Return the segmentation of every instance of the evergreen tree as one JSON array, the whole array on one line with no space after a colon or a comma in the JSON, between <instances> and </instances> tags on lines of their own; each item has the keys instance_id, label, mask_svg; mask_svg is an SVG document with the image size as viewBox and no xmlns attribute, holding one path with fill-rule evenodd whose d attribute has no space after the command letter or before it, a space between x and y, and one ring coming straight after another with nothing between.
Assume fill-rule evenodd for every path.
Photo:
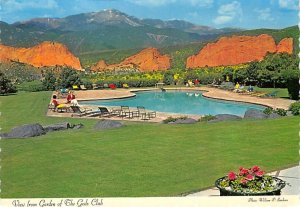
<instances>
[{"instance_id":1,"label":"evergreen tree","mask_svg":"<svg viewBox=\"0 0 300 207\"><path fill-rule=\"evenodd\" d=\"M5 73L0 72L0 94L2 95L12 93L18 92L17 91L16 87L12 84L11 80L8 79L4 74Z\"/></svg>"}]
</instances>

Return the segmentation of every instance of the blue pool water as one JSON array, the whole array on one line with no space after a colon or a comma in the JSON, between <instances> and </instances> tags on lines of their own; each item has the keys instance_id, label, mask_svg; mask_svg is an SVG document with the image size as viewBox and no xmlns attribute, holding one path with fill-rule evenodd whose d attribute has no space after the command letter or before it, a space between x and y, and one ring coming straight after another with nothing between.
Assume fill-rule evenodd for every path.
<instances>
[{"instance_id":1,"label":"blue pool water","mask_svg":"<svg viewBox=\"0 0 300 207\"><path fill-rule=\"evenodd\" d=\"M130 107L143 106L147 109L162 112L176 113L183 114L211 115L222 114L232 114L236 115L243 116L246 110L250 109L254 109L263 110L265 107L258 105L241 103L211 99L206 98L202 96L201 92L179 92L175 91L161 92L150 92L140 92L136 93L136 97L128 98L124 99L110 100L101 101L97 100L93 101L83 101L79 103L86 105L111 106L128 106Z\"/></svg>"}]
</instances>

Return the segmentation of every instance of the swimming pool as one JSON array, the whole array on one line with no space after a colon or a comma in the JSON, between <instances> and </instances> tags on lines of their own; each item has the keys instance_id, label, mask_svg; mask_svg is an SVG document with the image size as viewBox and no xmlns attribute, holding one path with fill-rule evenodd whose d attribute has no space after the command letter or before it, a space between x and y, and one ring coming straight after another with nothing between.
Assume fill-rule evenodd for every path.
<instances>
[{"instance_id":1,"label":"swimming pool","mask_svg":"<svg viewBox=\"0 0 300 207\"><path fill-rule=\"evenodd\" d=\"M135 97L123 99L108 100L102 101L98 100L90 101L82 101L79 103L86 105L111 106L128 106L130 107L143 106L147 109L162 112L184 114L208 115L225 114L231 114L241 116L249 109L254 109L263 110L265 107L259 105L218 100L206 98L202 96L202 92L188 92L172 91L162 92L151 91L147 92L137 92Z\"/></svg>"}]
</instances>

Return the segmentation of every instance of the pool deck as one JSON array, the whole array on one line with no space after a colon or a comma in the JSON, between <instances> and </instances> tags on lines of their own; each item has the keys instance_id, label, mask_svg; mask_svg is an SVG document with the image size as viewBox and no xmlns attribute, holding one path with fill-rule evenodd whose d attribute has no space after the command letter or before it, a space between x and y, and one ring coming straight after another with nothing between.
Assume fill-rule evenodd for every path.
<instances>
[{"instance_id":1,"label":"pool deck","mask_svg":"<svg viewBox=\"0 0 300 207\"><path fill-rule=\"evenodd\" d=\"M242 102L249 103L258 104L275 108L279 108L288 109L289 105L295 101L287 99L277 98L267 98L257 97L245 94L241 94L230 91L226 91L221 89L208 87L187 87L173 88L169 87L165 90L172 90L187 91L185 90L194 91L203 91L203 96L209 98L231 101ZM111 89L103 90L82 90L74 91L74 95L78 101L89 100L97 100L120 99L127 98L135 96L135 92L142 91L156 90L160 91L160 89L154 88L144 88L140 89L123 89L109 90ZM199 115L190 115L166 113L161 112L157 112L157 117L147 121L152 122L160 122L169 117L174 117L187 116L191 118L198 119L202 117ZM61 113L55 112L48 110L47 114L48 116L63 117L71 117L72 113ZM109 119L118 120L143 121L137 118L129 119L123 119L119 117L113 117ZM84 106L84 107L94 109L92 110L97 110L97 106ZM64 99L58 99L58 103L64 103L67 101ZM82 118L87 118L86 116ZM91 119L95 119L94 117ZM52 93L55 94L56 92Z\"/></svg>"}]
</instances>

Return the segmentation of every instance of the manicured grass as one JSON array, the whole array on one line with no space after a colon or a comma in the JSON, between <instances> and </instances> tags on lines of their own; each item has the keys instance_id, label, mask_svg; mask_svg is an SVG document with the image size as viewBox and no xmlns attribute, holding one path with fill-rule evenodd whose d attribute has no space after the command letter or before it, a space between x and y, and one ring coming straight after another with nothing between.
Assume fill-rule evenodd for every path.
<instances>
[{"instance_id":1,"label":"manicured grass","mask_svg":"<svg viewBox=\"0 0 300 207\"><path fill-rule=\"evenodd\" d=\"M37 93L22 93L14 96L0 97L2 114L1 127L6 131L17 125L28 123L55 123L69 120L73 123L82 123L86 126L83 129L49 133L38 138L1 140L2 156L1 181L1 194L2 198L25 197L74 197L149 196L175 196L183 193L201 189L214 185L214 181L228 172L241 166L250 167L254 165L259 165L268 171L279 169L298 164L298 131L299 117L287 117L279 119L257 121L251 120L216 123L198 123L194 125L172 125L125 122L125 127L117 129L101 131L94 131L93 126L97 120L53 118L45 117L46 106L49 101L50 93L46 92Z\"/></svg>"},{"instance_id":2,"label":"manicured grass","mask_svg":"<svg viewBox=\"0 0 300 207\"><path fill-rule=\"evenodd\" d=\"M279 91L278 92L277 94L276 97L281 98L289 98L289 96L287 88L264 88L254 87L254 91L257 91L267 93L271 93L275 91Z\"/></svg>"}]
</instances>

